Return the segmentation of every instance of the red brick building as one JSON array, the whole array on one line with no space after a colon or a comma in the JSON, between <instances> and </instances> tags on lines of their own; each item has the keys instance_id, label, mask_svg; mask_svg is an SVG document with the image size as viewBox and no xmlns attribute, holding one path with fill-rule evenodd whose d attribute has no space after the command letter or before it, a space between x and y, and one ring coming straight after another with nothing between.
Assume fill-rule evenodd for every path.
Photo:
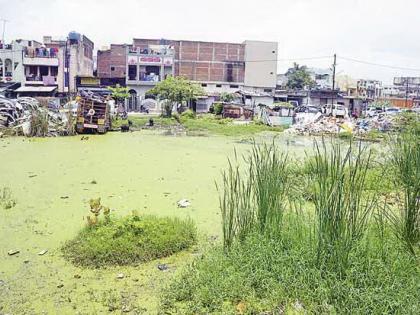
<instances>
[{"instance_id":1,"label":"red brick building","mask_svg":"<svg viewBox=\"0 0 420 315\"><path fill-rule=\"evenodd\" d=\"M124 44L111 44L110 49L106 50L98 50L97 57L97 77L101 79L101 84L106 85L114 85L116 84L125 85L127 62L127 49L128 45Z\"/></svg>"},{"instance_id":2,"label":"red brick building","mask_svg":"<svg viewBox=\"0 0 420 315\"><path fill-rule=\"evenodd\" d=\"M174 51L174 75L184 76L193 81L216 82L233 82L244 83L245 63L244 59L245 49L244 44L191 41L158 40L154 39L133 39L133 50L139 49L141 51L145 51L152 45L168 45L173 47Z\"/></svg>"},{"instance_id":3,"label":"red brick building","mask_svg":"<svg viewBox=\"0 0 420 315\"><path fill-rule=\"evenodd\" d=\"M218 94L222 92L235 92L242 89L246 89L258 92L272 93L276 85L277 61L277 42L246 41L242 43L226 43L195 41L155 39L146 39L134 38L132 45L111 45L110 50L98 51L97 72L102 84L106 84L104 80L111 82L125 78L125 84L130 90L132 96L128 106L136 109L138 100L142 99L145 95L156 83L165 79L168 75L183 76L200 84L210 94Z\"/></svg>"}]
</instances>

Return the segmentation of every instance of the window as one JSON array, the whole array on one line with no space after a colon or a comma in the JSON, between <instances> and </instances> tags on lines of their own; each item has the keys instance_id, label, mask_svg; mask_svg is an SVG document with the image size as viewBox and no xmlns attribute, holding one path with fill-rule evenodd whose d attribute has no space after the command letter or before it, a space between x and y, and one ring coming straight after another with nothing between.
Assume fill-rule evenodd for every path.
<instances>
[{"instance_id":1,"label":"window","mask_svg":"<svg viewBox=\"0 0 420 315\"><path fill-rule=\"evenodd\" d=\"M272 89L264 89L264 92L269 93L273 92L272 91Z\"/></svg>"},{"instance_id":2,"label":"window","mask_svg":"<svg viewBox=\"0 0 420 315\"><path fill-rule=\"evenodd\" d=\"M274 50L271 52L274 54L277 52Z\"/></svg>"},{"instance_id":3,"label":"window","mask_svg":"<svg viewBox=\"0 0 420 315\"><path fill-rule=\"evenodd\" d=\"M235 89L240 87L237 85L230 85L230 88L235 88Z\"/></svg>"},{"instance_id":4,"label":"window","mask_svg":"<svg viewBox=\"0 0 420 315\"><path fill-rule=\"evenodd\" d=\"M223 86L220 84L216 84L216 88L221 88Z\"/></svg>"},{"instance_id":5,"label":"window","mask_svg":"<svg viewBox=\"0 0 420 315\"><path fill-rule=\"evenodd\" d=\"M115 71L115 67L113 66L110 67L111 71Z\"/></svg>"},{"instance_id":6,"label":"window","mask_svg":"<svg viewBox=\"0 0 420 315\"><path fill-rule=\"evenodd\" d=\"M271 72L269 73L272 75L275 73Z\"/></svg>"},{"instance_id":7,"label":"window","mask_svg":"<svg viewBox=\"0 0 420 315\"><path fill-rule=\"evenodd\" d=\"M52 67L51 66L50 71L51 76L57 76L58 74L58 67Z\"/></svg>"},{"instance_id":8,"label":"window","mask_svg":"<svg viewBox=\"0 0 420 315\"><path fill-rule=\"evenodd\" d=\"M129 65L128 70L128 79L131 80L136 80L137 74L137 66L135 65Z\"/></svg>"},{"instance_id":9,"label":"window","mask_svg":"<svg viewBox=\"0 0 420 315\"><path fill-rule=\"evenodd\" d=\"M207 84L206 83L202 83L201 86L203 87L207 87Z\"/></svg>"},{"instance_id":10,"label":"window","mask_svg":"<svg viewBox=\"0 0 420 315\"><path fill-rule=\"evenodd\" d=\"M48 73L49 71L47 66L40 66L40 74L41 78L43 76L48 76Z\"/></svg>"}]
</instances>

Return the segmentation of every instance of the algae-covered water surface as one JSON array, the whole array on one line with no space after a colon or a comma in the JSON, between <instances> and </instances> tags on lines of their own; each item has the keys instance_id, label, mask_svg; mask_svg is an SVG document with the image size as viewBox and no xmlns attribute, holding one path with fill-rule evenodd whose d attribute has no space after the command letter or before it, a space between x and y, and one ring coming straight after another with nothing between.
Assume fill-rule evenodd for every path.
<instances>
[{"instance_id":1,"label":"algae-covered water surface","mask_svg":"<svg viewBox=\"0 0 420 315\"><path fill-rule=\"evenodd\" d=\"M101 196L103 204L111 207L114 216L123 216L136 209L139 213L194 219L202 239L217 239L221 235L220 214L215 180L219 180L221 170L226 167L228 157L232 157L235 149L240 154L249 149L251 142L229 137L215 136L208 137L166 136L150 132L137 132L128 134L110 133L104 136L74 137L37 139L15 138L0 139L0 188L9 187L17 204L11 209L0 209L0 314L98 314L112 311L136 314L156 314L160 291L172 276L200 252L200 246L164 259L134 266L99 269L78 268L63 259L60 248L66 241L73 238L86 223L85 217L89 214L88 201ZM281 147L301 154L311 143L310 139L301 138L297 140L280 138ZM185 208L177 208L177 201L184 198L189 199L192 205ZM161 271L157 264L166 264L170 269ZM9 255L10 250L20 251L16 254Z\"/></svg>"}]
</instances>

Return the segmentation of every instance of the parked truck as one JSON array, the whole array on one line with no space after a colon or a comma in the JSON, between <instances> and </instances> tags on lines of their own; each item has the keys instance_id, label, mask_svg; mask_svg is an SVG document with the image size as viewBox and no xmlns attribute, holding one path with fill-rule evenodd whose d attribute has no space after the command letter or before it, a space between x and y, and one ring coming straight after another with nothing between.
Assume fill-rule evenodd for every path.
<instances>
[{"instance_id":1,"label":"parked truck","mask_svg":"<svg viewBox=\"0 0 420 315\"><path fill-rule=\"evenodd\" d=\"M111 111L109 103L105 98L91 95L82 95L78 101L76 129L78 133L92 132L96 132L102 134L106 133L111 127Z\"/></svg>"}]
</instances>

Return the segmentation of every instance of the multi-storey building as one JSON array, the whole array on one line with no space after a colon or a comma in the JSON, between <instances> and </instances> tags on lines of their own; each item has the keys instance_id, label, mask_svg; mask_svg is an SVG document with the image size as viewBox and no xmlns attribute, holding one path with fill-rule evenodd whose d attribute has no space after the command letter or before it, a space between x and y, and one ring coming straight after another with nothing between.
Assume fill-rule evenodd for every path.
<instances>
[{"instance_id":1,"label":"multi-storey building","mask_svg":"<svg viewBox=\"0 0 420 315\"><path fill-rule=\"evenodd\" d=\"M126 82L127 60L127 55L128 45L124 44L111 44L109 48L98 50L97 55L97 76L100 80L101 85L114 85L119 84L125 86Z\"/></svg>"},{"instance_id":2,"label":"multi-storey building","mask_svg":"<svg viewBox=\"0 0 420 315\"><path fill-rule=\"evenodd\" d=\"M323 89L332 89L333 81L333 74L331 69L310 68L308 70L312 79L315 83L316 88Z\"/></svg>"},{"instance_id":3,"label":"multi-storey building","mask_svg":"<svg viewBox=\"0 0 420 315\"><path fill-rule=\"evenodd\" d=\"M23 60L23 56L25 45L31 45L40 44L34 41L29 41L17 40L8 45L1 45L0 52L0 82L8 83L11 82L24 82Z\"/></svg>"},{"instance_id":4,"label":"multi-storey building","mask_svg":"<svg viewBox=\"0 0 420 315\"><path fill-rule=\"evenodd\" d=\"M93 43L85 36L71 31L66 39L53 39L49 36L45 36L43 44L33 40L15 40L6 49L0 50L0 59L5 60L4 75L3 74L3 69L0 73L1 80L8 81L18 82L22 85L14 91L17 95L48 96L58 93L62 93L75 92L75 85L76 77L81 76L93 76Z\"/></svg>"},{"instance_id":5,"label":"multi-storey building","mask_svg":"<svg viewBox=\"0 0 420 315\"><path fill-rule=\"evenodd\" d=\"M239 90L248 90L253 92L273 93L276 86L277 60L277 42L246 41L242 43L224 43L197 41L142 39L135 38L132 45L111 45L111 49L98 52L98 75L101 79L108 78L118 78L122 76L121 65L125 62L125 74L126 84L131 95L128 107L137 108L137 102L144 97L151 88L169 75L182 76L201 85L208 94L217 94L223 92L235 92ZM121 51L124 46L126 50L125 61L121 55Z\"/></svg>"},{"instance_id":6,"label":"multi-storey building","mask_svg":"<svg viewBox=\"0 0 420 315\"><path fill-rule=\"evenodd\" d=\"M361 97L374 100L380 98L382 95L382 82L377 80L369 80L361 79L357 81L357 93L359 97Z\"/></svg>"}]
</instances>

